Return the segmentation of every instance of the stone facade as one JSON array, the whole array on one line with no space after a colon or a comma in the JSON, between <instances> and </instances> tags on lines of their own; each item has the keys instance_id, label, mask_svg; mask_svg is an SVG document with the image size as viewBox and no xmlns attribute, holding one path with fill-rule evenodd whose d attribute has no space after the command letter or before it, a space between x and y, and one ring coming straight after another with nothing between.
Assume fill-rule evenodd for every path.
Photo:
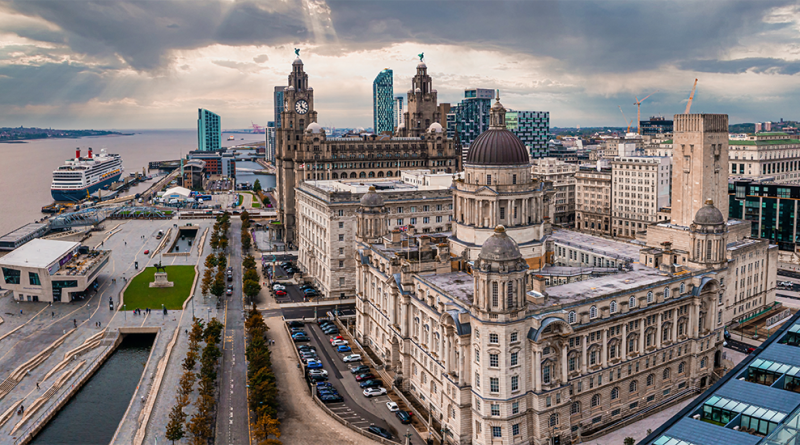
<instances>
[{"instance_id":1,"label":"stone facade","mask_svg":"<svg viewBox=\"0 0 800 445\"><path fill-rule=\"evenodd\" d=\"M310 180L324 180L399 177L402 171L424 168L434 172L455 173L459 168L459 154L455 153L452 140L447 138L443 131L436 91L432 89L431 79L424 64L417 65L417 74L413 79L413 87L409 94L405 123L409 128L399 127L394 135L357 135L350 137L328 137L317 121L317 113L314 108L314 92L308 81L302 61L298 58L293 62L287 88L282 92L284 102L280 126L276 132L276 154L278 211L285 233L277 234L287 241L296 244L297 240L296 228L297 223L295 190L302 182Z\"/></svg>"},{"instance_id":2,"label":"stone facade","mask_svg":"<svg viewBox=\"0 0 800 445\"><path fill-rule=\"evenodd\" d=\"M385 223L387 230L398 228L405 230L410 228L419 233L441 233L450 232L453 200L448 186L433 186L423 187L386 179L367 182L355 180L310 181L302 183L297 189L298 229L298 264L307 276L317 284L323 296L327 298L352 297L356 288L354 271L356 266L353 251L357 226L355 217L362 197L367 193L370 186L378 186L383 190L379 193L387 203Z\"/></svg>"},{"instance_id":3,"label":"stone facade","mask_svg":"<svg viewBox=\"0 0 800 445\"><path fill-rule=\"evenodd\" d=\"M785 133L760 133L748 136L743 140L729 140L729 160L730 166L729 175L733 177L758 179L767 178L784 183L797 184L800 180L800 140L795 136L791 136Z\"/></svg>"},{"instance_id":4,"label":"stone facade","mask_svg":"<svg viewBox=\"0 0 800 445\"><path fill-rule=\"evenodd\" d=\"M544 182L552 182L555 192L553 197L550 201L550 207L551 223L561 225L573 225L575 220L575 196L576 182L575 175L580 167L576 164L566 162L552 158L541 158L532 161L532 173L537 177Z\"/></svg>"},{"instance_id":5,"label":"stone facade","mask_svg":"<svg viewBox=\"0 0 800 445\"><path fill-rule=\"evenodd\" d=\"M581 167L575 174L575 228L582 232L599 235L611 235L612 226L611 221L612 173L611 168Z\"/></svg>"},{"instance_id":6,"label":"stone facade","mask_svg":"<svg viewBox=\"0 0 800 445\"><path fill-rule=\"evenodd\" d=\"M658 209L670 206L670 199L671 163L669 158L645 157L618 157L611 161L612 167L612 235L625 238L635 238L637 232L645 230L648 225L656 222Z\"/></svg>"}]
</instances>

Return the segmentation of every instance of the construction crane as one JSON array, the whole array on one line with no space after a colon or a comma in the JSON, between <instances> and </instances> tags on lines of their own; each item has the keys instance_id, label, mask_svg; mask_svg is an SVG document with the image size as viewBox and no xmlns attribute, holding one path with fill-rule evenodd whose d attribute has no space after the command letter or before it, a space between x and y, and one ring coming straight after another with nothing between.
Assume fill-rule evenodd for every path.
<instances>
[{"instance_id":1,"label":"construction crane","mask_svg":"<svg viewBox=\"0 0 800 445\"><path fill-rule=\"evenodd\" d=\"M626 116L625 116L621 106L618 106L624 118L626 123L627 123L627 127L626 134L630 132L630 128L632 124L633 121L628 121Z\"/></svg>"},{"instance_id":2,"label":"construction crane","mask_svg":"<svg viewBox=\"0 0 800 445\"><path fill-rule=\"evenodd\" d=\"M642 99L641 101L635 96L636 100L637 101L633 104L637 106L637 134L641 134L641 118L640 107L641 103L651 96L659 91L658 89L657 91L650 94Z\"/></svg>"},{"instance_id":3,"label":"construction crane","mask_svg":"<svg viewBox=\"0 0 800 445\"><path fill-rule=\"evenodd\" d=\"M254 124L251 120L251 124L253 128L253 133L259 134L261 133L265 133L265 128L257 124Z\"/></svg>"},{"instance_id":4,"label":"construction crane","mask_svg":"<svg viewBox=\"0 0 800 445\"><path fill-rule=\"evenodd\" d=\"M689 114L693 99L698 79L696 78L688 101L686 109L684 114Z\"/></svg>"}]
</instances>

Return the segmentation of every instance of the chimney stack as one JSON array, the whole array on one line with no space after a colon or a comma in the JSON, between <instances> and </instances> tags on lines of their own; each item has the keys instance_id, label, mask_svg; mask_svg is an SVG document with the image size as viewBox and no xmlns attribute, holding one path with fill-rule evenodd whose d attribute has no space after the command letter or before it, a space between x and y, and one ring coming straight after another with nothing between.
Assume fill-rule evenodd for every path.
<instances>
[{"instance_id":1,"label":"chimney stack","mask_svg":"<svg viewBox=\"0 0 800 445\"><path fill-rule=\"evenodd\" d=\"M90 146L88 149L88 158L91 159L93 158L92 153L92 149Z\"/></svg>"},{"instance_id":2,"label":"chimney stack","mask_svg":"<svg viewBox=\"0 0 800 445\"><path fill-rule=\"evenodd\" d=\"M81 151L79 147L77 148L76 149L76 160L79 160L81 155Z\"/></svg>"}]
</instances>

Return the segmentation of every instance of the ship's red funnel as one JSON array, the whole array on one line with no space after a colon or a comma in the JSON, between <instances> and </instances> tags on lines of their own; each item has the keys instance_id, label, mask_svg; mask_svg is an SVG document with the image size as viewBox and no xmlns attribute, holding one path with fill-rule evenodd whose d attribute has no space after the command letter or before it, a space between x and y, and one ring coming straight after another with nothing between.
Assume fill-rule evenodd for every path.
<instances>
[{"instance_id":1,"label":"ship's red funnel","mask_svg":"<svg viewBox=\"0 0 800 445\"><path fill-rule=\"evenodd\" d=\"M76 148L76 159L79 159L80 157L80 148L78 148L80 147Z\"/></svg>"},{"instance_id":2,"label":"ship's red funnel","mask_svg":"<svg viewBox=\"0 0 800 445\"><path fill-rule=\"evenodd\" d=\"M91 159L92 159L93 155L92 154L92 149L93 148L89 147L88 152L88 158Z\"/></svg>"}]
</instances>

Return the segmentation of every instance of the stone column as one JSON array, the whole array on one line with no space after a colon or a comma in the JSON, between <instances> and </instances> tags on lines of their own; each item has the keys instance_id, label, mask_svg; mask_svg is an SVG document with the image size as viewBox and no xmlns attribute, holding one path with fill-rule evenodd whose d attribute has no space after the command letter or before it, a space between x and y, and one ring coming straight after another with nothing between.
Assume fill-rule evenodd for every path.
<instances>
[{"instance_id":1,"label":"stone column","mask_svg":"<svg viewBox=\"0 0 800 445\"><path fill-rule=\"evenodd\" d=\"M639 349L639 354L640 356L644 354L645 348L645 320L641 318L640 322L640 326Z\"/></svg>"},{"instance_id":2,"label":"stone column","mask_svg":"<svg viewBox=\"0 0 800 445\"><path fill-rule=\"evenodd\" d=\"M628 344L627 339L627 323L622 324L622 338L621 353L622 361L626 361L627 359L627 348Z\"/></svg>"},{"instance_id":3,"label":"stone column","mask_svg":"<svg viewBox=\"0 0 800 445\"><path fill-rule=\"evenodd\" d=\"M700 301L694 301L693 304L693 325L694 327L692 331L692 335L694 338L698 338L700 334L701 325L699 324L700 320L699 318L700 314Z\"/></svg>"},{"instance_id":4,"label":"stone column","mask_svg":"<svg viewBox=\"0 0 800 445\"><path fill-rule=\"evenodd\" d=\"M676 314L672 322L672 333L671 331L672 337L672 342L673 344L677 342L678 329L678 318Z\"/></svg>"},{"instance_id":5,"label":"stone column","mask_svg":"<svg viewBox=\"0 0 800 445\"><path fill-rule=\"evenodd\" d=\"M602 334L602 367L606 369L608 362L608 341L607 339L608 333L607 329L603 329Z\"/></svg>"},{"instance_id":6,"label":"stone column","mask_svg":"<svg viewBox=\"0 0 800 445\"><path fill-rule=\"evenodd\" d=\"M658 349L660 349L662 345L662 319L663 313L657 315L656 339L656 344Z\"/></svg>"},{"instance_id":7,"label":"stone column","mask_svg":"<svg viewBox=\"0 0 800 445\"><path fill-rule=\"evenodd\" d=\"M534 351L534 371L535 391L540 394L542 387L542 382L541 359L542 354L540 350L536 349Z\"/></svg>"},{"instance_id":8,"label":"stone column","mask_svg":"<svg viewBox=\"0 0 800 445\"><path fill-rule=\"evenodd\" d=\"M584 335L581 337L582 341L582 347L581 366L581 370L582 374L587 374L587 361L588 339L588 335Z\"/></svg>"},{"instance_id":9,"label":"stone column","mask_svg":"<svg viewBox=\"0 0 800 445\"><path fill-rule=\"evenodd\" d=\"M568 382L568 378L567 355L568 351L567 349L567 345L566 343L562 345L561 351L562 349L561 360L562 380L562 384L566 384Z\"/></svg>"}]
</instances>

